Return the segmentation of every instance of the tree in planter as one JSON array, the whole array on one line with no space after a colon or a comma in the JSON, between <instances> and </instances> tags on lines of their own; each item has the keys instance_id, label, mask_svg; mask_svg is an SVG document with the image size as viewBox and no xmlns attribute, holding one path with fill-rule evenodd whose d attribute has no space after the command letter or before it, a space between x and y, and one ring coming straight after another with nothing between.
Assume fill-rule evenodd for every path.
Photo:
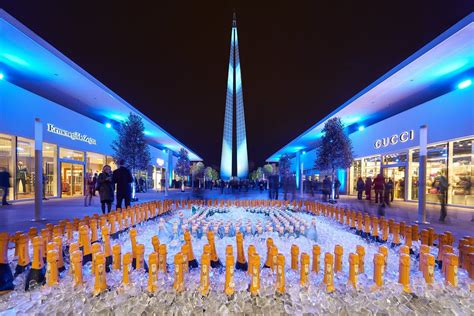
<instances>
[{"instance_id":1,"label":"tree in planter","mask_svg":"<svg viewBox=\"0 0 474 316\"><path fill-rule=\"evenodd\" d=\"M193 164L191 168L192 182L192 187L194 191L194 182L197 178L200 181L201 178L203 177L205 168L204 164L202 162L198 162L194 164Z\"/></svg>"},{"instance_id":2,"label":"tree in planter","mask_svg":"<svg viewBox=\"0 0 474 316\"><path fill-rule=\"evenodd\" d=\"M125 121L118 126L117 131L118 137L112 142L112 148L114 152L113 157L116 163L121 160L125 161L126 165L131 171L133 175L140 170L146 170L150 163L151 157L148 146L145 140L144 125L141 117L132 113L130 113L126 121ZM135 189L133 189L133 197L135 200Z\"/></svg>"},{"instance_id":3,"label":"tree in planter","mask_svg":"<svg viewBox=\"0 0 474 316\"><path fill-rule=\"evenodd\" d=\"M179 151L178 158L175 168L177 174L181 179L181 191L184 192L184 185L185 177L189 176L190 172L190 161L188 155L188 151L183 148Z\"/></svg>"},{"instance_id":4,"label":"tree in planter","mask_svg":"<svg viewBox=\"0 0 474 316\"><path fill-rule=\"evenodd\" d=\"M267 189L269 189L269 184L270 180L269 178L272 174L273 176L274 170L273 165L269 164L265 164L263 167L263 173L267 182Z\"/></svg>"},{"instance_id":5,"label":"tree in planter","mask_svg":"<svg viewBox=\"0 0 474 316\"><path fill-rule=\"evenodd\" d=\"M287 199L287 195L289 187L289 183L291 179L291 160L289 155L288 154L284 154L280 157L279 162L279 172L282 183L283 183L284 199L285 200Z\"/></svg>"},{"instance_id":6,"label":"tree in planter","mask_svg":"<svg viewBox=\"0 0 474 316\"><path fill-rule=\"evenodd\" d=\"M322 131L323 135L320 143L316 151L315 167L320 170L331 170L331 179L333 184L331 190L331 197L334 197L334 185L335 173L337 169L345 169L350 167L353 159L352 144L347 134L345 133L343 124L339 118L335 117L327 121Z\"/></svg>"},{"instance_id":7,"label":"tree in planter","mask_svg":"<svg viewBox=\"0 0 474 316\"><path fill-rule=\"evenodd\" d=\"M217 170L216 170L211 167L206 167L204 171L205 180L206 179L211 181L215 181L218 180L218 174ZM212 187L211 188L212 190Z\"/></svg>"}]
</instances>

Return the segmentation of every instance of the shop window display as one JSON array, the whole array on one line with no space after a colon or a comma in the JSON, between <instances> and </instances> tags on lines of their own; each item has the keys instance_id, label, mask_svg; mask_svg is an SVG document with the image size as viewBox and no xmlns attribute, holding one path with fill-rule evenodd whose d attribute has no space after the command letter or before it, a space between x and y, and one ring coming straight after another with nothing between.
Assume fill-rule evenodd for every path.
<instances>
[{"instance_id":1,"label":"shop window display","mask_svg":"<svg viewBox=\"0 0 474 316\"><path fill-rule=\"evenodd\" d=\"M34 142L35 141L19 137L17 139L17 160L15 180L16 199L34 198L35 167L34 154Z\"/></svg>"},{"instance_id":2,"label":"shop window display","mask_svg":"<svg viewBox=\"0 0 474 316\"><path fill-rule=\"evenodd\" d=\"M53 144L43 143L43 197L52 197L58 195L57 190L58 186L57 185L57 146Z\"/></svg>"},{"instance_id":3,"label":"shop window display","mask_svg":"<svg viewBox=\"0 0 474 316\"><path fill-rule=\"evenodd\" d=\"M426 182L426 196L427 202L434 202L439 203L440 195L439 189L437 186L441 177L447 177L447 144L438 144L440 145L430 146L427 149L427 167L426 171L427 175ZM418 175L419 167L419 149L411 151L412 156L412 160L410 168L411 170L411 200L418 200L418 189L419 179Z\"/></svg>"},{"instance_id":4,"label":"shop window display","mask_svg":"<svg viewBox=\"0 0 474 316\"><path fill-rule=\"evenodd\" d=\"M13 196L14 192L12 187L14 183L13 176L14 178L14 171L13 156L14 144L13 137L5 134L0 134L0 172L7 172L10 177L10 183L8 189L7 187L8 192L7 197L6 195L7 200L13 200ZM3 196L3 190L4 189L0 188L0 196Z\"/></svg>"},{"instance_id":5,"label":"shop window display","mask_svg":"<svg viewBox=\"0 0 474 316\"><path fill-rule=\"evenodd\" d=\"M474 173L473 162L474 154L473 145L474 139L469 139L453 142L452 143L452 157L450 157L450 168L449 177L450 189L448 190L450 195L448 200L453 204L474 206L474 194L472 186L474 178Z\"/></svg>"}]
</instances>

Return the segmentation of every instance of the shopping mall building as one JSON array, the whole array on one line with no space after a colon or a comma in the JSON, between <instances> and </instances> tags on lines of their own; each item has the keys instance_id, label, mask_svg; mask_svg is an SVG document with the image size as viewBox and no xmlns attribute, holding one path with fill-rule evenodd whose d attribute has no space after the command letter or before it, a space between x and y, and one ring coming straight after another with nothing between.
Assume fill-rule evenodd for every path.
<instances>
[{"instance_id":1,"label":"shopping mall building","mask_svg":"<svg viewBox=\"0 0 474 316\"><path fill-rule=\"evenodd\" d=\"M43 171L44 194L48 197L65 197L82 196L84 192L84 180L86 175L100 172L105 163L114 166L111 145L117 135L115 128L131 113L141 116L145 126L145 133L152 157L150 166L139 175L146 178L149 186L160 189L162 179L168 179L170 184L175 177L173 167L176 162L176 153L182 148L188 149L190 160L197 161L201 159L172 136L60 52L4 11L0 9L0 168L6 168L11 176L11 185L8 200L34 199L35 175ZM42 163L42 171L35 167L35 127L40 129L36 135L42 135Z\"/></svg>"},{"instance_id":2,"label":"shopping mall building","mask_svg":"<svg viewBox=\"0 0 474 316\"><path fill-rule=\"evenodd\" d=\"M346 194L355 194L355 185L358 178L373 177L382 172L386 176L395 180L395 198L408 201L418 201L420 142L420 126L427 126L426 198L428 202L438 203L439 196L433 186L436 176L445 175L449 181L448 204L474 208L474 12L463 19L377 80L267 159L270 162L277 162L282 154L290 154L292 158L292 166L300 185L307 177L320 178L327 173L314 168L317 143L326 120L338 116L345 125L353 146L354 160L351 168L336 172Z\"/></svg>"}]
</instances>

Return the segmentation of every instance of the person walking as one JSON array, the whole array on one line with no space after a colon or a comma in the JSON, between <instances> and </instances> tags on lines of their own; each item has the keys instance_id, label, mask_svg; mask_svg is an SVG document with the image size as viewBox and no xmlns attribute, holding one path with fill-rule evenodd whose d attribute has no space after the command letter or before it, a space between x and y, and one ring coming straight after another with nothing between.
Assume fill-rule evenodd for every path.
<instances>
[{"instance_id":1,"label":"person walking","mask_svg":"<svg viewBox=\"0 0 474 316\"><path fill-rule=\"evenodd\" d=\"M332 183L328 176L326 175L322 183L322 187L323 199L324 202L327 202L329 197L331 193Z\"/></svg>"},{"instance_id":2,"label":"person walking","mask_svg":"<svg viewBox=\"0 0 474 316\"><path fill-rule=\"evenodd\" d=\"M97 172L95 172L93 177L92 179L94 188L93 192L93 196L96 196L96 193L97 189L96 191L97 184L97 180L98 176Z\"/></svg>"},{"instance_id":3,"label":"person walking","mask_svg":"<svg viewBox=\"0 0 474 316\"><path fill-rule=\"evenodd\" d=\"M379 173L374 180L374 184L373 184L375 192L375 203L378 203L383 204L383 197L384 185L385 183L383 175L380 173Z\"/></svg>"},{"instance_id":4,"label":"person walking","mask_svg":"<svg viewBox=\"0 0 474 316\"><path fill-rule=\"evenodd\" d=\"M125 208L129 207L131 203L132 189L131 185L134 181L133 177L129 169L125 167L125 161L122 159L118 161L119 168L113 171L113 182L116 186L117 202L116 207L121 209L123 200L125 203Z\"/></svg>"},{"instance_id":5,"label":"person walking","mask_svg":"<svg viewBox=\"0 0 474 316\"><path fill-rule=\"evenodd\" d=\"M341 183L337 177L336 176L334 184L335 194L335 199L339 199L339 193L341 185Z\"/></svg>"},{"instance_id":6,"label":"person walking","mask_svg":"<svg viewBox=\"0 0 474 316\"><path fill-rule=\"evenodd\" d=\"M93 178L90 173L86 173L85 182L86 186L84 202L84 206L91 206L92 199L95 191L96 189L96 185L93 180Z\"/></svg>"},{"instance_id":7,"label":"person walking","mask_svg":"<svg viewBox=\"0 0 474 316\"><path fill-rule=\"evenodd\" d=\"M393 200L390 196L392 195L393 197L393 188L394 184L391 178L389 178L384 184L384 205L390 206L390 205Z\"/></svg>"},{"instance_id":8,"label":"person walking","mask_svg":"<svg viewBox=\"0 0 474 316\"><path fill-rule=\"evenodd\" d=\"M102 170L97 179L97 187L99 194L101 205L102 214L106 214L105 209L107 205L107 214L111 211L113 200L114 202L114 187L113 176L110 165L105 165Z\"/></svg>"},{"instance_id":9,"label":"person walking","mask_svg":"<svg viewBox=\"0 0 474 316\"><path fill-rule=\"evenodd\" d=\"M362 200L362 196L364 189L365 185L363 180L362 177L359 177L356 184L357 196L358 200Z\"/></svg>"},{"instance_id":10,"label":"person walking","mask_svg":"<svg viewBox=\"0 0 474 316\"><path fill-rule=\"evenodd\" d=\"M447 216L447 210L446 206L447 202L447 192L449 184L446 178L443 174L440 174L433 183L433 185L437 190L440 203L441 207L440 212L440 216L439 221L444 223Z\"/></svg>"},{"instance_id":11,"label":"person walking","mask_svg":"<svg viewBox=\"0 0 474 316\"><path fill-rule=\"evenodd\" d=\"M3 206L12 205L7 202L7 197L9 192L10 182L10 178L11 178L10 174L7 170L7 169L3 167L1 168L0 169L0 188L2 191L2 204Z\"/></svg>"},{"instance_id":12,"label":"person walking","mask_svg":"<svg viewBox=\"0 0 474 316\"><path fill-rule=\"evenodd\" d=\"M367 177L365 183L365 190L366 200L372 201L371 200L371 195L372 185L372 181L371 177Z\"/></svg>"}]
</instances>

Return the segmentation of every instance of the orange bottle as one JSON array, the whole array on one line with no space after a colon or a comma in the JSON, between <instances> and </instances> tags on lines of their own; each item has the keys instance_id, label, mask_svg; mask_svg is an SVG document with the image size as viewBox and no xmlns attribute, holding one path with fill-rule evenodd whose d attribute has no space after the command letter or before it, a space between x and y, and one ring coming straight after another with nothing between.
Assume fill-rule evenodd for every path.
<instances>
[{"instance_id":1,"label":"orange bottle","mask_svg":"<svg viewBox=\"0 0 474 316\"><path fill-rule=\"evenodd\" d=\"M372 237L373 239L378 241L379 239L379 231L378 233L379 227L379 222L377 217L376 216L372 216Z\"/></svg>"},{"instance_id":2,"label":"orange bottle","mask_svg":"<svg viewBox=\"0 0 474 316\"><path fill-rule=\"evenodd\" d=\"M92 252L89 234L89 228L84 225L79 228L79 243L81 248L82 246L83 258L83 265L84 265L88 262L92 261Z\"/></svg>"},{"instance_id":3,"label":"orange bottle","mask_svg":"<svg viewBox=\"0 0 474 316\"><path fill-rule=\"evenodd\" d=\"M446 277L445 275L446 284L450 285L452 287L457 287L458 285L458 267L459 261L457 256L451 253L450 253L445 256L445 261L444 259L443 265L446 265Z\"/></svg>"},{"instance_id":4,"label":"orange bottle","mask_svg":"<svg viewBox=\"0 0 474 316\"><path fill-rule=\"evenodd\" d=\"M321 259L319 259L321 251L320 246L318 245L313 245L312 251L313 253L312 272L320 273L319 272L319 265L320 267L319 260Z\"/></svg>"},{"instance_id":5,"label":"orange bottle","mask_svg":"<svg viewBox=\"0 0 474 316\"><path fill-rule=\"evenodd\" d=\"M267 257L266 261L264 265L264 268L271 268L272 264L271 248L273 247L274 243L272 238L267 238L266 242L267 248Z\"/></svg>"},{"instance_id":6,"label":"orange bottle","mask_svg":"<svg viewBox=\"0 0 474 316\"><path fill-rule=\"evenodd\" d=\"M164 272L162 273L167 273L167 248L166 244L160 244L159 251L159 271Z\"/></svg>"},{"instance_id":7,"label":"orange bottle","mask_svg":"<svg viewBox=\"0 0 474 316\"><path fill-rule=\"evenodd\" d=\"M21 234L18 238L17 244L18 246L18 262L17 266L15 270L15 277L25 271L27 267L31 264L31 261L29 253L29 239L28 235L24 234Z\"/></svg>"},{"instance_id":8,"label":"orange bottle","mask_svg":"<svg viewBox=\"0 0 474 316\"><path fill-rule=\"evenodd\" d=\"M308 286L309 266L310 258L308 254L303 252L301 255L301 260L300 279L300 284L302 287L306 287Z\"/></svg>"},{"instance_id":9,"label":"orange bottle","mask_svg":"<svg viewBox=\"0 0 474 316\"><path fill-rule=\"evenodd\" d=\"M136 259L136 247L137 243L136 239L137 235L137 232L135 228L131 228L129 234L131 243L132 253L133 261L137 260Z\"/></svg>"},{"instance_id":10,"label":"orange bottle","mask_svg":"<svg viewBox=\"0 0 474 316\"><path fill-rule=\"evenodd\" d=\"M112 251L110 243L110 238L109 229L107 225L105 225L101 227L102 242L104 249L104 253L106 260L106 272L110 272L110 264L111 266L113 261L112 258Z\"/></svg>"},{"instance_id":11,"label":"orange bottle","mask_svg":"<svg viewBox=\"0 0 474 316\"><path fill-rule=\"evenodd\" d=\"M298 262L299 248L297 245L293 244L291 247L291 269L294 270L298 270Z\"/></svg>"},{"instance_id":12,"label":"orange bottle","mask_svg":"<svg viewBox=\"0 0 474 316\"><path fill-rule=\"evenodd\" d=\"M378 252L382 254L384 257L384 271L387 267L388 259L388 248L385 246L380 246Z\"/></svg>"},{"instance_id":13,"label":"orange bottle","mask_svg":"<svg viewBox=\"0 0 474 316\"><path fill-rule=\"evenodd\" d=\"M152 237L152 243L154 251L155 252L158 254L159 252L159 248L160 242L158 236L156 236L156 235Z\"/></svg>"},{"instance_id":14,"label":"orange bottle","mask_svg":"<svg viewBox=\"0 0 474 316\"><path fill-rule=\"evenodd\" d=\"M113 258L113 269L116 270L120 270L121 268L121 248L120 244L114 244L112 248Z\"/></svg>"},{"instance_id":15,"label":"orange bottle","mask_svg":"<svg viewBox=\"0 0 474 316\"><path fill-rule=\"evenodd\" d=\"M227 296L231 296L233 295L235 290L234 275L234 258L233 254L232 247L231 245L228 245L226 249L226 264L225 285L225 289L224 289ZM230 251L227 250L230 249Z\"/></svg>"},{"instance_id":16,"label":"orange bottle","mask_svg":"<svg viewBox=\"0 0 474 316\"><path fill-rule=\"evenodd\" d=\"M271 263L270 267L272 271L272 272L276 272L277 265L277 261L278 249L275 245L273 245L270 250Z\"/></svg>"},{"instance_id":17,"label":"orange bottle","mask_svg":"<svg viewBox=\"0 0 474 316\"><path fill-rule=\"evenodd\" d=\"M91 243L97 242L99 240L98 236L97 227L97 221L95 219L91 219L93 220L90 220L90 225L91 239Z\"/></svg>"},{"instance_id":18,"label":"orange bottle","mask_svg":"<svg viewBox=\"0 0 474 316\"><path fill-rule=\"evenodd\" d=\"M180 292L184 290L184 284L183 263L183 256L181 253L177 253L174 258L175 275L174 284L173 286L176 291Z\"/></svg>"},{"instance_id":19,"label":"orange bottle","mask_svg":"<svg viewBox=\"0 0 474 316\"><path fill-rule=\"evenodd\" d=\"M202 255L201 260L201 271L200 286L200 290L202 295L206 297L209 292L210 286L209 276L210 262L210 255L207 253L205 251Z\"/></svg>"},{"instance_id":20,"label":"orange bottle","mask_svg":"<svg viewBox=\"0 0 474 316\"><path fill-rule=\"evenodd\" d=\"M423 269L423 274L426 284L432 284L434 281L434 273L435 257L429 253L424 253L420 255L423 257L424 266ZM423 245L427 247L429 246L425 245Z\"/></svg>"},{"instance_id":21,"label":"orange bottle","mask_svg":"<svg viewBox=\"0 0 474 316\"><path fill-rule=\"evenodd\" d=\"M181 248L182 260L182 267L183 273L187 273L189 270L188 262L189 246L187 243L184 243Z\"/></svg>"},{"instance_id":22,"label":"orange bottle","mask_svg":"<svg viewBox=\"0 0 474 316\"><path fill-rule=\"evenodd\" d=\"M207 233L208 244L210 245L210 258L211 262L210 263L212 268L217 268L222 267L222 265L217 255L215 244L215 239L214 234L210 229Z\"/></svg>"},{"instance_id":23,"label":"orange bottle","mask_svg":"<svg viewBox=\"0 0 474 316\"><path fill-rule=\"evenodd\" d=\"M355 253L350 253L349 256L349 284L350 284L355 288L357 288L358 268L359 259L357 254Z\"/></svg>"},{"instance_id":24,"label":"orange bottle","mask_svg":"<svg viewBox=\"0 0 474 316\"><path fill-rule=\"evenodd\" d=\"M158 282L157 284L158 278L158 263L159 263L158 259L158 255L156 252L152 252L149 256L149 262L148 281L148 285L147 290L151 293L155 292L156 291L158 287Z\"/></svg>"},{"instance_id":25,"label":"orange bottle","mask_svg":"<svg viewBox=\"0 0 474 316\"><path fill-rule=\"evenodd\" d=\"M59 275L58 270L58 254L57 250L49 250L47 253L47 261L46 280L46 284L49 286L53 286L58 284Z\"/></svg>"},{"instance_id":26,"label":"orange bottle","mask_svg":"<svg viewBox=\"0 0 474 316\"><path fill-rule=\"evenodd\" d=\"M145 265L144 255L145 249L143 244L137 244L136 247L136 264L135 269L145 269L145 271L147 270L146 263Z\"/></svg>"},{"instance_id":27,"label":"orange bottle","mask_svg":"<svg viewBox=\"0 0 474 316\"><path fill-rule=\"evenodd\" d=\"M397 246L401 244L400 242L399 235L400 229L400 225L398 223L394 223L393 225L392 242L392 247Z\"/></svg>"},{"instance_id":28,"label":"orange bottle","mask_svg":"<svg viewBox=\"0 0 474 316\"><path fill-rule=\"evenodd\" d=\"M236 234L237 254L237 260L235 268L239 270L247 271L248 269L248 265L245 257L243 245L243 235L240 231Z\"/></svg>"},{"instance_id":29,"label":"orange bottle","mask_svg":"<svg viewBox=\"0 0 474 316\"><path fill-rule=\"evenodd\" d=\"M58 261L57 263L59 272L65 271L65 267L63 254L62 237L57 236L53 238L53 241L56 245L58 253Z\"/></svg>"},{"instance_id":30,"label":"orange bottle","mask_svg":"<svg viewBox=\"0 0 474 316\"><path fill-rule=\"evenodd\" d=\"M250 276L252 273L252 265L253 261L250 260L250 257L254 254L256 253L256 249L254 245L249 245L248 249L248 253L247 254L249 259L248 262L248 269L247 271Z\"/></svg>"},{"instance_id":31,"label":"orange bottle","mask_svg":"<svg viewBox=\"0 0 474 316\"><path fill-rule=\"evenodd\" d=\"M389 231L389 227L387 221L384 219L382 222L382 242L386 242L388 239Z\"/></svg>"},{"instance_id":32,"label":"orange bottle","mask_svg":"<svg viewBox=\"0 0 474 316\"><path fill-rule=\"evenodd\" d=\"M189 231L187 229L184 233L184 238L186 245L187 243L189 247L188 258L188 264L189 268L196 268L198 267L198 263L196 259L195 258L193 251L191 235Z\"/></svg>"},{"instance_id":33,"label":"orange bottle","mask_svg":"<svg viewBox=\"0 0 474 316\"><path fill-rule=\"evenodd\" d=\"M32 269L41 270L44 266L43 255L44 247L43 237L37 236L33 238L33 256ZM0 237L0 242L1 240L1 235ZM8 263L6 262L1 262L4 263Z\"/></svg>"},{"instance_id":34,"label":"orange bottle","mask_svg":"<svg viewBox=\"0 0 474 316\"><path fill-rule=\"evenodd\" d=\"M283 254L279 253L277 256L277 269L276 267L277 273L277 279L276 290L278 294L284 294L285 292L285 257Z\"/></svg>"},{"instance_id":35,"label":"orange bottle","mask_svg":"<svg viewBox=\"0 0 474 316\"><path fill-rule=\"evenodd\" d=\"M250 267L251 265L251 274L250 293L253 295L257 295L260 288L260 257L256 252L251 255L249 255L249 263L251 263L252 264L248 266Z\"/></svg>"},{"instance_id":36,"label":"orange bottle","mask_svg":"<svg viewBox=\"0 0 474 316\"><path fill-rule=\"evenodd\" d=\"M342 272L342 263L343 251L343 247L340 245L335 245L334 254L335 252L335 267L334 271L337 273L338 272Z\"/></svg>"},{"instance_id":37,"label":"orange bottle","mask_svg":"<svg viewBox=\"0 0 474 316\"><path fill-rule=\"evenodd\" d=\"M374 269L373 276L375 285L374 289L377 289L383 286L384 267L385 263L385 258L383 254L381 253L377 253L375 254L374 255Z\"/></svg>"},{"instance_id":38,"label":"orange bottle","mask_svg":"<svg viewBox=\"0 0 474 316\"><path fill-rule=\"evenodd\" d=\"M422 255L427 254L431 253L430 252L430 247L425 244L420 245L419 255L420 253L419 264L419 271L423 272L425 268L426 263L425 258L427 258Z\"/></svg>"},{"instance_id":39,"label":"orange bottle","mask_svg":"<svg viewBox=\"0 0 474 316\"><path fill-rule=\"evenodd\" d=\"M326 252L324 262L325 260L324 278L324 282L326 285L326 293L330 293L334 291L334 273L333 268L334 262L334 258L332 254L328 252Z\"/></svg>"},{"instance_id":40,"label":"orange bottle","mask_svg":"<svg viewBox=\"0 0 474 316\"><path fill-rule=\"evenodd\" d=\"M405 246L409 247L410 249L412 246L412 227L410 226L406 226L405 229L405 237L404 235L405 241Z\"/></svg>"},{"instance_id":41,"label":"orange bottle","mask_svg":"<svg viewBox=\"0 0 474 316\"><path fill-rule=\"evenodd\" d=\"M359 273L364 273L365 271L365 248L361 245L357 245L356 250L356 252L358 255L359 262L358 267Z\"/></svg>"},{"instance_id":42,"label":"orange bottle","mask_svg":"<svg viewBox=\"0 0 474 316\"><path fill-rule=\"evenodd\" d=\"M97 295L103 292L107 289L106 276L105 265L106 261L105 256L102 252L96 253L94 273L95 274L94 291L94 295Z\"/></svg>"},{"instance_id":43,"label":"orange bottle","mask_svg":"<svg viewBox=\"0 0 474 316\"><path fill-rule=\"evenodd\" d=\"M130 266L132 262L132 254L129 252L128 252L124 254L123 261L123 273L122 284L125 285L125 286L130 284L130 280L129 276L130 272Z\"/></svg>"},{"instance_id":44,"label":"orange bottle","mask_svg":"<svg viewBox=\"0 0 474 316\"><path fill-rule=\"evenodd\" d=\"M406 254L402 253L401 252L399 259L399 283L403 285L403 290L408 293L410 293L411 292L410 287L410 256Z\"/></svg>"},{"instance_id":45,"label":"orange bottle","mask_svg":"<svg viewBox=\"0 0 474 316\"><path fill-rule=\"evenodd\" d=\"M75 250L77 251L72 252L70 256L71 258L71 266L73 273L73 278L74 286L82 286L83 284L82 262L82 257L83 259L82 252L79 250Z\"/></svg>"}]
</instances>

